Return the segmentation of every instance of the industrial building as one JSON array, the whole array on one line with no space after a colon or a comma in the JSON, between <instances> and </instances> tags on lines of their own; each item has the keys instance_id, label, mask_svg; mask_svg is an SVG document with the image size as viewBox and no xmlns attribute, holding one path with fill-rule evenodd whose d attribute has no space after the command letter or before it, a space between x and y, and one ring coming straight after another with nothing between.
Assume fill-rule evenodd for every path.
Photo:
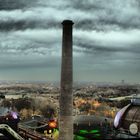
<instances>
[{"instance_id":1,"label":"industrial building","mask_svg":"<svg viewBox=\"0 0 140 140\"><path fill-rule=\"evenodd\" d=\"M113 137L113 119L99 116L91 115L87 116L89 115L79 115L74 117L74 129L75 139L73 140L79 140L79 137L83 137L83 139L87 140L87 139L89 140L94 139L98 138L96 139L112 139Z\"/></svg>"},{"instance_id":2,"label":"industrial building","mask_svg":"<svg viewBox=\"0 0 140 140\"><path fill-rule=\"evenodd\" d=\"M116 130L116 137L119 138L140 138L140 98L138 97L136 97L132 99L130 104L129 104L120 110L116 115L116 116L114 120L114 126Z\"/></svg>"}]
</instances>

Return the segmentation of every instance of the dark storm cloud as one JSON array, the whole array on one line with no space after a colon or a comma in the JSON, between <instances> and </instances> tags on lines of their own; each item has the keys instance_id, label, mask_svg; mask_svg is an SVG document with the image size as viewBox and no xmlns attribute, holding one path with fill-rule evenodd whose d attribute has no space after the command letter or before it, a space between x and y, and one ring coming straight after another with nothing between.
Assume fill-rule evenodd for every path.
<instances>
[{"instance_id":1,"label":"dark storm cloud","mask_svg":"<svg viewBox=\"0 0 140 140\"><path fill-rule=\"evenodd\" d=\"M2 10L0 13L0 17L1 29L6 30L15 29L15 30L31 28L49 28L55 26L59 28L58 24L64 19L67 18L73 19L76 23L75 26L77 29L90 30L100 30L104 31L109 30L123 29L140 28L140 14L139 16L140 8L139 0L125 0L127 1L118 0L114 1L110 0L101 1L103 0L94 0L80 1L82 0L67 1L59 0L55 2L50 0L46 1L47 0L37 0L23 1L14 0L13 5L15 4L15 8L15 10L13 7L13 10L7 12ZM7 5L12 7L12 5L10 4L4 4L6 3L1 1L1 6ZM19 5L23 5L24 8L16 8L16 7L23 7ZM7 27L3 25L7 22Z\"/></svg>"},{"instance_id":2,"label":"dark storm cloud","mask_svg":"<svg viewBox=\"0 0 140 140\"><path fill-rule=\"evenodd\" d=\"M51 68L55 68L57 65L57 68L60 64L60 60L56 57L50 57L52 58L47 58L47 61L46 58L43 58L39 60L40 59L34 59L30 61L29 62L28 59L23 58L28 61L24 61L22 59L16 60L15 58L11 60L7 58L8 59L3 62L0 62L0 69L22 69L26 68L24 69L31 68L38 68L36 67L41 68L39 67L44 68L46 67ZM36 55L32 56L35 57L35 56Z\"/></svg>"},{"instance_id":3,"label":"dark storm cloud","mask_svg":"<svg viewBox=\"0 0 140 140\"><path fill-rule=\"evenodd\" d=\"M53 55L60 56L59 49L60 43L60 39L61 33L58 37L59 32L58 30L57 35L55 34L56 30L48 29L49 30L34 30L36 31L31 30L19 31L8 33L3 34L5 33L0 34L1 47L0 52L1 55L5 55L9 54L14 55L29 55L33 54L44 55Z\"/></svg>"},{"instance_id":4,"label":"dark storm cloud","mask_svg":"<svg viewBox=\"0 0 140 140\"><path fill-rule=\"evenodd\" d=\"M25 28L29 27L27 28L32 27L34 28L35 27L33 23L32 22L30 27L29 24L30 26L29 22L27 25L26 21L11 21L7 22L8 21L4 22L0 22L0 30L3 31L17 30L27 29Z\"/></svg>"},{"instance_id":5,"label":"dark storm cloud","mask_svg":"<svg viewBox=\"0 0 140 140\"><path fill-rule=\"evenodd\" d=\"M83 20L84 21L79 21L77 28L79 27L86 29L105 30L114 30L119 28L121 29L134 28L138 28L140 27L139 22L140 24L140 14L139 16L140 8L140 1L136 0L128 0L124 1L118 0L114 1L110 0L103 1L99 0L95 0L89 1L91 0L85 1L75 0L75 3L73 3L73 6L78 9L80 10L84 10L86 12L92 13L92 16L87 21Z\"/></svg>"},{"instance_id":6,"label":"dark storm cloud","mask_svg":"<svg viewBox=\"0 0 140 140\"><path fill-rule=\"evenodd\" d=\"M0 0L0 10L8 10L17 9L25 7L25 4L22 2L15 0Z\"/></svg>"},{"instance_id":7,"label":"dark storm cloud","mask_svg":"<svg viewBox=\"0 0 140 140\"><path fill-rule=\"evenodd\" d=\"M120 47L120 45L118 45L118 47L116 43L112 48L111 46L98 43L94 42L95 41L91 42L88 42L88 40L81 40L77 39L77 41L75 38L75 43L74 43L75 45L80 47L84 49L82 50L85 51L87 53L95 55L93 54L98 53L114 53L118 52L129 53L140 53L140 42L139 44L135 44L132 46L125 47L124 45L124 47Z\"/></svg>"},{"instance_id":8,"label":"dark storm cloud","mask_svg":"<svg viewBox=\"0 0 140 140\"><path fill-rule=\"evenodd\" d=\"M60 26L58 22L52 21L54 22L50 21L46 22L42 22L34 20L27 21L23 20L18 20L20 21L12 21L0 22L0 31L7 32L5 31L9 31L13 30L11 31L19 30L34 29L43 29L41 28L47 29L52 28L56 27L54 28L59 28Z\"/></svg>"},{"instance_id":9,"label":"dark storm cloud","mask_svg":"<svg viewBox=\"0 0 140 140\"><path fill-rule=\"evenodd\" d=\"M93 71L98 75L99 71L113 74L113 71L119 74L121 70L125 71L129 70L135 72L137 76L138 74L137 70L139 70L140 60L139 56L140 50L140 43L139 39L140 33L140 0L71 0L58 0L54 1L50 0L0 0L0 60L1 58L0 69L10 69L15 69L32 68L52 68L50 71L58 70L60 63L62 40L62 31L61 22L65 19L70 19L74 21L74 59L75 69L79 76L89 74L88 78L90 79Z\"/></svg>"},{"instance_id":10,"label":"dark storm cloud","mask_svg":"<svg viewBox=\"0 0 140 140\"><path fill-rule=\"evenodd\" d=\"M101 19L95 20L87 19L86 21L82 20L77 23L75 27L78 29L89 30L105 31L112 30L116 30L121 29L119 30L135 29L139 29L140 27L140 23L139 25L140 19L139 19L138 23L135 23L135 19L131 19L133 20L130 22L119 21L115 19Z\"/></svg>"},{"instance_id":11,"label":"dark storm cloud","mask_svg":"<svg viewBox=\"0 0 140 140\"><path fill-rule=\"evenodd\" d=\"M75 31L74 38L74 43L75 45L80 47L83 48L83 52L85 49L86 51L89 50L88 52L91 53L106 52L110 53L123 52L124 54L128 52L133 53L139 53L140 51L140 41L138 36L140 35L140 30L128 30L124 32L125 31L114 31L104 32L90 31L78 30L80 31Z\"/></svg>"},{"instance_id":12,"label":"dark storm cloud","mask_svg":"<svg viewBox=\"0 0 140 140\"><path fill-rule=\"evenodd\" d=\"M8 10L21 9L28 8L32 5L33 7L33 5L37 0L34 1L34 2L31 0L25 1L27 0L0 0L0 10Z\"/></svg>"},{"instance_id":13,"label":"dark storm cloud","mask_svg":"<svg viewBox=\"0 0 140 140\"><path fill-rule=\"evenodd\" d=\"M22 23L20 27L21 27L22 30L23 26L25 28L35 28L33 29L40 28L46 28L55 27L60 28L60 23L65 19L69 19L69 18L74 20L79 19L77 20L82 20L85 18L90 18L90 14L84 13L86 12L79 11L75 9L72 9L70 8L66 10L65 8L63 11L59 9L55 9L51 7L47 8L43 8L39 7L37 8L33 8L25 11L19 10L14 10L9 12L7 11L0 11L0 18L1 18L0 22L1 24L5 24L7 21L8 26L9 26L12 28L13 25L15 30L16 30L16 25L19 31L19 27L18 23ZM6 24L3 28L3 30L6 29ZM52 14L50 17L50 13L54 13L56 14ZM11 26L9 25L11 24Z\"/></svg>"}]
</instances>

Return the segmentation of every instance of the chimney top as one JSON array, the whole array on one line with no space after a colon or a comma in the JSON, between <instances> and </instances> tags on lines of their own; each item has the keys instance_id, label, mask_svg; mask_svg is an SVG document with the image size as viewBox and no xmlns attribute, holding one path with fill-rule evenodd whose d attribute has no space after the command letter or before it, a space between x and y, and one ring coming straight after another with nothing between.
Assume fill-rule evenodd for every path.
<instances>
[{"instance_id":1,"label":"chimney top","mask_svg":"<svg viewBox=\"0 0 140 140\"><path fill-rule=\"evenodd\" d=\"M73 25L74 24L72 20L65 20L61 23L64 25Z\"/></svg>"}]
</instances>

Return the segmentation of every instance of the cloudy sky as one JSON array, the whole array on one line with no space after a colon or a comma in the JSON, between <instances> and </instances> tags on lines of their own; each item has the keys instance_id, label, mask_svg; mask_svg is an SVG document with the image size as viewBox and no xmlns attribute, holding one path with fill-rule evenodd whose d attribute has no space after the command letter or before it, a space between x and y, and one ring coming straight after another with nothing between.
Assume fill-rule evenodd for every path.
<instances>
[{"instance_id":1,"label":"cloudy sky","mask_svg":"<svg viewBox=\"0 0 140 140\"><path fill-rule=\"evenodd\" d=\"M71 19L75 23L73 29L73 36L74 40L73 44L74 50L73 54L74 68L74 81L83 81L106 82L118 82L123 79L128 82L140 82L140 8L140 0L0 0L0 80L44 81L60 81L61 56L62 36L62 29L61 22L65 19Z\"/></svg>"}]
</instances>

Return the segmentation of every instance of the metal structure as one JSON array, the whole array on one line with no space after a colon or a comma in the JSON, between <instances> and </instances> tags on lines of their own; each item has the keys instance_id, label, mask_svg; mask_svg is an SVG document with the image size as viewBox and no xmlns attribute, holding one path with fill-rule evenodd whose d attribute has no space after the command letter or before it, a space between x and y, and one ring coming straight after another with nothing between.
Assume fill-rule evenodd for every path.
<instances>
[{"instance_id":1,"label":"metal structure","mask_svg":"<svg viewBox=\"0 0 140 140\"><path fill-rule=\"evenodd\" d=\"M30 140L28 139L35 140L53 140L50 138L45 136L31 130L26 128L19 127L19 131L17 132L26 140Z\"/></svg>"},{"instance_id":2,"label":"metal structure","mask_svg":"<svg viewBox=\"0 0 140 140\"><path fill-rule=\"evenodd\" d=\"M123 133L123 135L119 135L123 138L125 137L130 138L132 138L132 136L136 138L140 138L140 98L134 98L131 100L131 104L129 104L120 110L116 115L114 122L114 127L115 127L117 131L115 132L119 133Z\"/></svg>"},{"instance_id":3,"label":"metal structure","mask_svg":"<svg viewBox=\"0 0 140 140\"><path fill-rule=\"evenodd\" d=\"M21 136L10 127L6 124L0 124L0 133L1 133L8 138L14 140L24 140Z\"/></svg>"},{"instance_id":4,"label":"metal structure","mask_svg":"<svg viewBox=\"0 0 140 140\"><path fill-rule=\"evenodd\" d=\"M54 131L55 128L56 130L57 126L57 122L54 120L45 120L37 117L35 118L31 118L31 119L27 121L27 120L20 123L19 122L18 132L21 136L28 140L28 139L37 140L53 140L53 138L51 136Z\"/></svg>"},{"instance_id":5,"label":"metal structure","mask_svg":"<svg viewBox=\"0 0 140 140\"><path fill-rule=\"evenodd\" d=\"M44 134L44 130L45 131L50 129L47 123L40 123L42 124L35 126L37 127L32 127L28 124L35 122L37 125L38 121L36 120L40 120L43 118L35 116L34 117L33 121L32 118L29 122L25 122L19 123L19 120L20 122L19 116L17 112L9 111L9 112L5 114L5 113L0 116L0 139L7 140L11 139L12 140L30 140L28 139L35 140L52 140L52 139ZM52 123L53 125L53 122Z\"/></svg>"},{"instance_id":6,"label":"metal structure","mask_svg":"<svg viewBox=\"0 0 140 140\"><path fill-rule=\"evenodd\" d=\"M91 115L87 116L89 115L79 115L74 117L74 133L75 135L74 140L84 140L101 139L112 139L113 137L113 119L99 116Z\"/></svg>"}]
</instances>

